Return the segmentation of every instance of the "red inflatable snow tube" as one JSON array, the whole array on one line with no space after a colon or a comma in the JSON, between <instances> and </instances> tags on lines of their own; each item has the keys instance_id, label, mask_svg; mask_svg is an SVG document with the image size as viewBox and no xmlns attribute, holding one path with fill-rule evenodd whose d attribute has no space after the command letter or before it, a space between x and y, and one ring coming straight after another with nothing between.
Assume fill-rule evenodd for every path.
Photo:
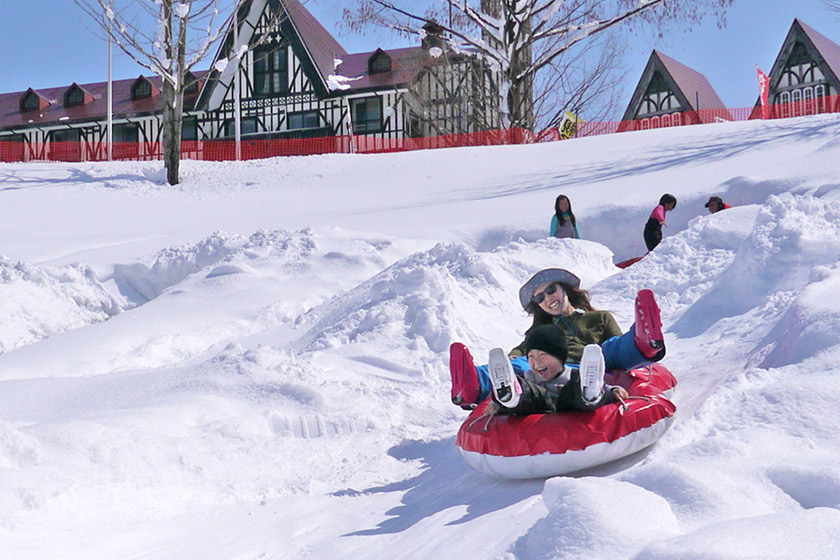
<instances>
[{"instance_id":1,"label":"red inflatable snow tube","mask_svg":"<svg viewBox=\"0 0 840 560\"><path fill-rule=\"evenodd\" d=\"M570 473L619 459L651 445L657 441L671 425L676 407L664 394L671 391L677 383L674 377L661 363L629 371L619 370L608 372L606 379L608 384L624 386L632 397L643 397L628 400L626 409L617 403L603 406L594 411L578 411L522 416L496 415L489 422L481 415L489 400L483 401L469 416L461 426L456 438L457 449L466 462L474 469L484 473L505 478L539 478Z\"/></svg>"}]
</instances>

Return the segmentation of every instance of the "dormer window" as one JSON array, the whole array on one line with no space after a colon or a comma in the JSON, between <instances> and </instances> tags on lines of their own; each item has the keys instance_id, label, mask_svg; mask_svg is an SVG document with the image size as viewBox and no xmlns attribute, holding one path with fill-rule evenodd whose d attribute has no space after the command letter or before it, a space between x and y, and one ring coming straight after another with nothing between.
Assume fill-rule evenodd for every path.
<instances>
[{"instance_id":1,"label":"dormer window","mask_svg":"<svg viewBox=\"0 0 840 560\"><path fill-rule=\"evenodd\" d=\"M84 104L84 96L80 89L74 89L68 93L65 99L65 106L68 107Z\"/></svg>"},{"instance_id":2,"label":"dormer window","mask_svg":"<svg viewBox=\"0 0 840 560\"><path fill-rule=\"evenodd\" d=\"M369 74L387 73L391 71L391 57L381 49L377 49L377 51L372 54L368 61L368 70Z\"/></svg>"},{"instance_id":3,"label":"dormer window","mask_svg":"<svg viewBox=\"0 0 840 560\"><path fill-rule=\"evenodd\" d=\"M138 80L134 85L132 89L131 96L132 100L144 99L152 96L152 88L150 83L146 80Z\"/></svg>"},{"instance_id":4,"label":"dormer window","mask_svg":"<svg viewBox=\"0 0 840 560\"><path fill-rule=\"evenodd\" d=\"M25 113L25 112L34 111L42 108L41 99L34 91L30 89L23 97L20 102L20 112Z\"/></svg>"},{"instance_id":5,"label":"dormer window","mask_svg":"<svg viewBox=\"0 0 840 560\"><path fill-rule=\"evenodd\" d=\"M67 108L82 105L88 101L92 100L92 96L88 94L80 87L76 84L74 84L64 93L64 107Z\"/></svg>"},{"instance_id":6,"label":"dormer window","mask_svg":"<svg viewBox=\"0 0 840 560\"><path fill-rule=\"evenodd\" d=\"M154 86L149 80L141 75L131 84L130 93L132 101L150 98L158 94L159 94L159 89Z\"/></svg>"},{"instance_id":7,"label":"dormer window","mask_svg":"<svg viewBox=\"0 0 840 560\"><path fill-rule=\"evenodd\" d=\"M197 78L189 71L184 78L185 82L185 86L184 94L193 94L198 92L199 87L199 83Z\"/></svg>"}]
</instances>

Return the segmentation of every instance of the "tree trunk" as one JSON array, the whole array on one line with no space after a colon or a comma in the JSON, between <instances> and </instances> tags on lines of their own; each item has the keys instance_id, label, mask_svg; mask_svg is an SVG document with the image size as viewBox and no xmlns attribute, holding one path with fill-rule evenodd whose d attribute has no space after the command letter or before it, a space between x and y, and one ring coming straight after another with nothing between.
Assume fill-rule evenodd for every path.
<instances>
[{"instance_id":1,"label":"tree trunk","mask_svg":"<svg viewBox=\"0 0 840 560\"><path fill-rule=\"evenodd\" d=\"M176 90L174 86L167 81L164 81L162 95L163 100L162 131L162 146L164 163L167 170L167 182L171 185L179 184L179 177L182 113L182 92Z\"/></svg>"},{"instance_id":2,"label":"tree trunk","mask_svg":"<svg viewBox=\"0 0 840 560\"><path fill-rule=\"evenodd\" d=\"M530 41L526 40L512 51L505 78L509 86L507 96L504 101L507 109L508 126L533 130L534 124L533 77L529 72L525 77L519 78L521 74L527 70L531 63L531 56L532 50ZM503 44L498 44L484 33L483 39L498 49L507 49L516 44L519 37L530 37L531 25L530 21L520 22L520 29L515 28L516 21L514 16L516 3L509 0L503 4L502 0L481 0L480 7L482 12L496 18L503 18L506 23Z\"/></svg>"},{"instance_id":3,"label":"tree trunk","mask_svg":"<svg viewBox=\"0 0 840 560\"><path fill-rule=\"evenodd\" d=\"M166 55L170 62L170 70L174 83L169 79L163 79L163 86L162 144L164 164L167 170L167 180L170 185L175 185L179 183L181 131L183 110L184 74L186 31L186 22L179 21L177 37L173 30L174 13L172 7L173 0L162 0L161 7Z\"/></svg>"}]
</instances>

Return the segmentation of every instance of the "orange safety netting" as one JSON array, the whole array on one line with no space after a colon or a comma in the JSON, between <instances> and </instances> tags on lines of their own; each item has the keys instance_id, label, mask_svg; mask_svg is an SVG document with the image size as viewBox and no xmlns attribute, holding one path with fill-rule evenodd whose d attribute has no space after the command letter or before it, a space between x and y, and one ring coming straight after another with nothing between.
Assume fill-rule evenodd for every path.
<instances>
[{"instance_id":1,"label":"orange safety netting","mask_svg":"<svg viewBox=\"0 0 840 560\"><path fill-rule=\"evenodd\" d=\"M537 133L522 129L509 129L416 138L392 138L369 136L335 136L294 139L285 138L253 139L243 138L240 143L239 158L245 160L282 156L297 156L336 153L382 153L457 147L531 143L557 141L562 138L559 129L552 127ZM576 125L575 138L667 127L761 119L761 107L755 106L746 108L718 109L680 112L631 121L579 121ZM108 159L107 146L104 142L50 142L33 145L18 141L4 141L0 139L0 162L36 161L104 161ZM767 119L779 119L824 113L840 113L840 95L807 99L767 107ZM237 159L236 141L226 140L181 141L181 158L209 161L229 161ZM161 160L162 150L160 142L112 143L112 160Z\"/></svg>"}]
</instances>

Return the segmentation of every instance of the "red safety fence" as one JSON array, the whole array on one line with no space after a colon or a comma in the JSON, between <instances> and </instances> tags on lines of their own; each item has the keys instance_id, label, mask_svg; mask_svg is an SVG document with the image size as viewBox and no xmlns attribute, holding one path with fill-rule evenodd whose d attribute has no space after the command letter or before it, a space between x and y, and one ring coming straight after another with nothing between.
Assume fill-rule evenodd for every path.
<instances>
[{"instance_id":1,"label":"red safety fence","mask_svg":"<svg viewBox=\"0 0 840 560\"><path fill-rule=\"evenodd\" d=\"M295 139L281 138L240 140L239 159L247 160L281 156L295 156L338 153L383 153L456 147L499 145L557 141L563 138L557 128L550 128L537 133L521 129L494 130L420 138L387 138L371 136L335 136ZM667 127L762 119L761 107L688 111L630 121L581 121L576 124L575 138ZM0 140L0 162L38 161L106 161L108 157L106 143L68 142L50 142L32 145L25 142ZM840 95L799 100L791 103L768 106L766 119L779 119L824 113L840 113ZM181 158L209 161L228 161L237 159L236 141L231 140L205 140L201 141L181 141ZM141 161L162 159L161 143L154 142L112 143L112 159Z\"/></svg>"}]
</instances>

